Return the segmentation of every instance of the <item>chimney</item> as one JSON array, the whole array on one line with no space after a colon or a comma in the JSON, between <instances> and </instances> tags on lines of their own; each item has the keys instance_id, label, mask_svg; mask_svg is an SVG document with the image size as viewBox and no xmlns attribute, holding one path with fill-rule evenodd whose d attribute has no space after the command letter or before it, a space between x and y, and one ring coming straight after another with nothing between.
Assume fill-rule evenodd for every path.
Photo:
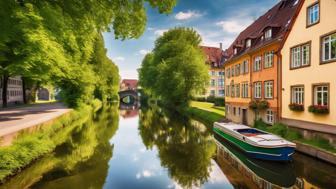
<instances>
[{"instance_id":1,"label":"chimney","mask_svg":"<svg viewBox=\"0 0 336 189\"><path fill-rule=\"evenodd\" d=\"M223 50L223 45L221 41L219 44L221 50Z\"/></svg>"}]
</instances>

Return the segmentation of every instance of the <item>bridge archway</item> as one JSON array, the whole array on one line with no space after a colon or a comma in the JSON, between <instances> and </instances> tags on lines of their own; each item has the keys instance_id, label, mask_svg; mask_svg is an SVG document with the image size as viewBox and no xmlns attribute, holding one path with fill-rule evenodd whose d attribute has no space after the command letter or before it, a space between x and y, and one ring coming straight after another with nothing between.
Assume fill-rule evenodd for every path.
<instances>
[{"instance_id":1,"label":"bridge archway","mask_svg":"<svg viewBox=\"0 0 336 189\"><path fill-rule=\"evenodd\" d=\"M119 92L120 104L129 105L135 105L139 103L139 100L140 96L138 92L134 90L124 90L126 91L121 91Z\"/></svg>"}]
</instances>

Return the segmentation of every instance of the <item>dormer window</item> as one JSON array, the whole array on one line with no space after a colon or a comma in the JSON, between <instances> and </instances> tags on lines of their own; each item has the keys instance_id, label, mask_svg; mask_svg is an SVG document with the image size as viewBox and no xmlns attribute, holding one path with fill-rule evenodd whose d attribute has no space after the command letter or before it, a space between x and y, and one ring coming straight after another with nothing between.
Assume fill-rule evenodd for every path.
<instances>
[{"instance_id":1,"label":"dormer window","mask_svg":"<svg viewBox=\"0 0 336 189\"><path fill-rule=\"evenodd\" d=\"M238 49L236 48L234 48L234 55L236 55L238 51Z\"/></svg>"},{"instance_id":2,"label":"dormer window","mask_svg":"<svg viewBox=\"0 0 336 189\"><path fill-rule=\"evenodd\" d=\"M272 38L272 29L267 29L265 33L265 39L267 40Z\"/></svg>"},{"instance_id":3,"label":"dormer window","mask_svg":"<svg viewBox=\"0 0 336 189\"><path fill-rule=\"evenodd\" d=\"M247 48L251 47L251 39L247 39L246 44L246 48Z\"/></svg>"}]
</instances>

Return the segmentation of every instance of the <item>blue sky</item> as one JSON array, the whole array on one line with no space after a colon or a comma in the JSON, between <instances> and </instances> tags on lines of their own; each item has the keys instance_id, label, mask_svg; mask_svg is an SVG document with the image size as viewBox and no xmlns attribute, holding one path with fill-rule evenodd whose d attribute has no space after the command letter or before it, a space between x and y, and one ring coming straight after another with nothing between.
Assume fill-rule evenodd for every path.
<instances>
[{"instance_id":1,"label":"blue sky","mask_svg":"<svg viewBox=\"0 0 336 189\"><path fill-rule=\"evenodd\" d=\"M147 24L145 33L138 39L124 40L126 41L115 40L113 33L104 33L105 45L108 50L108 55L119 67L120 74L123 79L128 78L138 78L137 71L145 54L149 52L153 48L155 39L161 35L165 30L179 26L191 27L197 30L203 39L202 45L213 46L218 47L221 41L223 44L223 48L227 48L232 43L234 39L242 30L279 1L280 0L178 0L178 3L171 14L167 15L160 14L154 9L147 7Z\"/></svg>"}]
</instances>

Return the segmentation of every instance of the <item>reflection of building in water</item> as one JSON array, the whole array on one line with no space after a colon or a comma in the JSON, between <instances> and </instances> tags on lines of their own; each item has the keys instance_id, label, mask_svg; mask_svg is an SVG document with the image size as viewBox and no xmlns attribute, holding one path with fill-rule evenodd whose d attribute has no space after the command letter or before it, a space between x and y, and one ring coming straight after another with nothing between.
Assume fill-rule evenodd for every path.
<instances>
[{"instance_id":1,"label":"reflection of building in water","mask_svg":"<svg viewBox=\"0 0 336 189\"><path fill-rule=\"evenodd\" d=\"M133 109L135 110L120 110L120 114L123 118L127 119L128 118L132 118L137 116L138 114L138 109Z\"/></svg>"},{"instance_id":2,"label":"reflection of building in water","mask_svg":"<svg viewBox=\"0 0 336 189\"><path fill-rule=\"evenodd\" d=\"M228 178L232 185L238 188L255 188L266 189L289 188L295 188L295 176L291 164L281 164L262 161L253 159L249 159L246 155L224 142L220 142L216 140L217 146L217 155L216 160L219 165L224 173Z\"/></svg>"},{"instance_id":3,"label":"reflection of building in water","mask_svg":"<svg viewBox=\"0 0 336 189\"><path fill-rule=\"evenodd\" d=\"M319 189L319 187L315 186L307 181L306 179L302 178L297 178L296 181L294 188L295 189Z\"/></svg>"}]
</instances>

